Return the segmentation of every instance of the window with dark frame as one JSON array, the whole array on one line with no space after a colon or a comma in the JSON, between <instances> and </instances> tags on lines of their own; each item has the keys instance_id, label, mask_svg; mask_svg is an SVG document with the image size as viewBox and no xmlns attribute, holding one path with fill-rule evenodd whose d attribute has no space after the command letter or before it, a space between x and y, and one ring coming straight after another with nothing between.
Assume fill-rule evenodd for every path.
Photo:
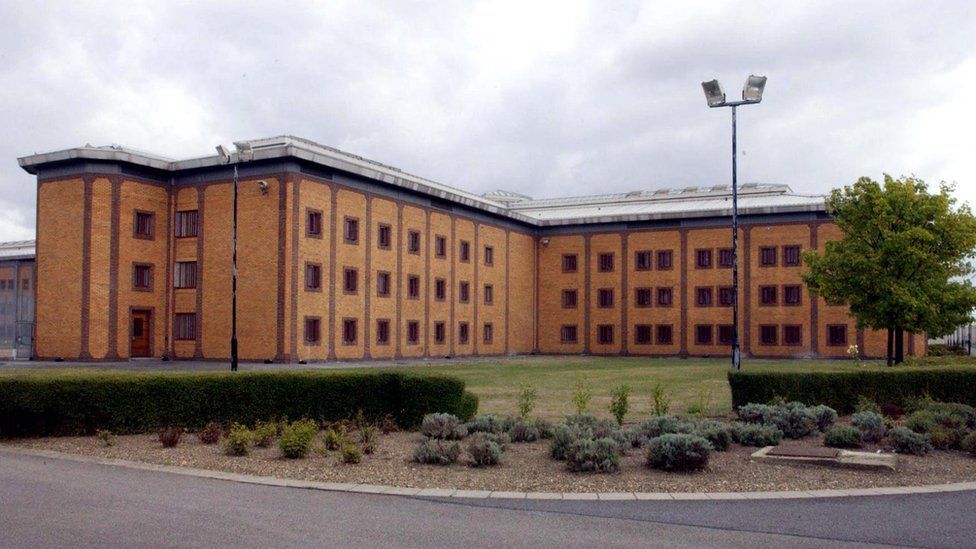
<instances>
[{"instance_id":1,"label":"window with dark frame","mask_svg":"<svg viewBox=\"0 0 976 549\"><path fill-rule=\"evenodd\" d=\"M606 288L598 289L598 308L612 308L614 304L613 289Z\"/></svg>"},{"instance_id":2,"label":"window with dark frame","mask_svg":"<svg viewBox=\"0 0 976 549\"><path fill-rule=\"evenodd\" d=\"M349 217L344 217L344 229L343 233L345 242L351 244L358 244L359 240L359 223L358 219Z\"/></svg>"},{"instance_id":3,"label":"window with dark frame","mask_svg":"<svg viewBox=\"0 0 976 549\"><path fill-rule=\"evenodd\" d=\"M560 340L562 344L574 344L578 342L578 331L576 325L562 325L560 333Z\"/></svg>"},{"instance_id":4,"label":"window with dark frame","mask_svg":"<svg viewBox=\"0 0 976 549\"><path fill-rule=\"evenodd\" d=\"M601 272L612 272L614 269L614 253L599 253L598 256L598 270Z\"/></svg>"},{"instance_id":5,"label":"window with dark frame","mask_svg":"<svg viewBox=\"0 0 976 549\"><path fill-rule=\"evenodd\" d=\"M597 329L598 335L597 339L597 343L604 345L613 344L614 340L613 325L609 324L601 324L603 325L598 325Z\"/></svg>"},{"instance_id":6,"label":"window with dark frame","mask_svg":"<svg viewBox=\"0 0 976 549\"><path fill-rule=\"evenodd\" d=\"M713 345L713 329L712 325L700 325L695 325L695 343L698 345Z\"/></svg>"},{"instance_id":7,"label":"window with dark frame","mask_svg":"<svg viewBox=\"0 0 976 549\"><path fill-rule=\"evenodd\" d=\"M435 257L440 258L445 258L446 256L447 244L446 237L438 235L439 236L435 236L435 248L434 246Z\"/></svg>"},{"instance_id":8,"label":"window with dark frame","mask_svg":"<svg viewBox=\"0 0 976 549\"><path fill-rule=\"evenodd\" d=\"M847 324L834 324L832 325L827 325L827 344L830 346L847 346Z\"/></svg>"},{"instance_id":9,"label":"window with dark frame","mask_svg":"<svg viewBox=\"0 0 976 549\"><path fill-rule=\"evenodd\" d=\"M647 308L652 306L652 289L648 287L635 288L635 307L640 308Z\"/></svg>"},{"instance_id":10,"label":"window with dark frame","mask_svg":"<svg viewBox=\"0 0 976 549\"><path fill-rule=\"evenodd\" d=\"M775 246L769 247L760 247L760 266L767 267L776 266L777 262L777 250Z\"/></svg>"},{"instance_id":11,"label":"window with dark frame","mask_svg":"<svg viewBox=\"0 0 976 549\"><path fill-rule=\"evenodd\" d=\"M713 303L713 289L710 287L696 287L695 291L696 301L696 306L701 307L710 307Z\"/></svg>"},{"instance_id":12,"label":"window with dark frame","mask_svg":"<svg viewBox=\"0 0 976 549\"><path fill-rule=\"evenodd\" d=\"M466 322L460 322L458 326L458 340L459 344L464 345L469 344L469 324Z\"/></svg>"},{"instance_id":13,"label":"window with dark frame","mask_svg":"<svg viewBox=\"0 0 976 549\"><path fill-rule=\"evenodd\" d=\"M152 212L140 211L136 211L134 218L134 235L136 238L147 239L152 239L154 236L154 215Z\"/></svg>"},{"instance_id":14,"label":"window with dark frame","mask_svg":"<svg viewBox=\"0 0 976 549\"><path fill-rule=\"evenodd\" d=\"M783 246L782 252L783 254L783 266L800 266L802 262L801 253L801 246L797 245L791 245L789 246Z\"/></svg>"},{"instance_id":15,"label":"window with dark frame","mask_svg":"<svg viewBox=\"0 0 976 549\"><path fill-rule=\"evenodd\" d=\"M673 300L673 291L671 287L658 287L657 290L657 305L664 307L668 307L672 306Z\"/></svg>"},{"instance_id":16,"label":"window with dark frame","mask_svg":"<svg viewBox=\"0 0 976 549\"><path fill-rule=\"evenodd\" d=\"M638 324L634 326L634 343L640 345L648 345L652 343L652 326L648 324Z\"/></svg>"},{"instance_id":17,"label":"window with dark frame","mask_svg":"<svg viewBox=\"0 0 976 549\"><path fill-rule=\"evenodd\" d=\"M152 265L146 264L133 264L133 288L137 290L144 291L152 290L153 284L153 272Z\"/></svg>"},{"instance_id":18,"label":"window with dark frame","mask_svg":"<svg viewBox=\"0 0 976 549\"><path fill-rule=\"evenodd\" d=\"M390 321L387 319L378 319L376 322L376 343L380 345L385 345L389 344L390 338Z\"/></svg>"},{"instance_id":19,"label":"window with dark frame","mask_svg":"<svg viewBox=\"0 0 976 549\"><path fill-rule=\"evenodd\" d=\"M459 247L459 260L462 262L470 262L470 243L461 239Z\"/></svg>"},{"instance_id":20,"label":"window with dark frame","mask_svg":"<svg viewBox=\"0 0 976 549\"><path fill-rule=\"evenodd\" d=\"M305 317L304 322L304 340L306 344L319 344L321 340L321 332L320 327L321 321L320 317Z\"/></svg>"},{"instance_id":21,"label":"window with dark frame","mask_svg":"<svg viewBox=\"0 0 976 549\"><path fill-rule=\"evenodd\" d=\"M649 249L635 252L635 270L642 271L651 270L652 266L652 253Z\"/></svg>"},{"instance_id":22,"label":"window with dark frame","mask_svg":"<svg viewBox=\"0 0 976 549\"><path fill-rule=\"evenodd\" d=\"M442 301L446 300L446 280L442 278L435 278L435 301Z\"/></svg>"},{"instance_id":23,"label":"window with dark frame","mask_svg":"<svg viewBox=\"0 0 976 549\"><path fill-rule=\"evenodd\" d=\"M671 345L673 342L673 325L656 325L656 341L657 345Z\"/></svg>"},{"instance_id":24,"label":"window with dark frame","mask_svg":"<svg viewBox=\"0 0 976 549\"><path fill-rule=\"evenodd\" d=\"M783 285L783 301L784 305L793 306L797 306L801 304L802 296L802 290L800 285Z\"/></svg>"},{"instance_id":25,"label":"window with dark frame","mask_svg":"<svg viewBox=\"0 0 976 549\"><path fill-rule=\"evenodd\" d=\"M420 277L417 275L408 275L407 282L407 295L408 299L419 299L420 295Z\"/></svg>"},{"instance_id":26,"label":"window with dark frame","mask_svg":"<svg viewBox=\"0 0 976 549\"><path fill-rule=\"evenodd\" d=\"M493 266L493 252L494 250L492 246L484 246L484 265L489 266Z\"/></svg>"},{"instance_id":27,"label":"window with dark frame","mask_svg":"<svg viewBox=\"0 0 976 549\"><path fill-rule=\"evenodd\" d=\"M189 289L196 288L197 274L196 270L197 264L195 261L181 261L174 264L174 288L179 289Z\"/></svg>"},{"instance_id":28,"label":"window with dark frame","mask_svg":"<svg viewBox=\"0 0 976 549\"><path fill-rule=\"evenodd\" d=\"M358 270L353 268L344 268L343 285L343 289L346 294L354 294L358 293Z\"/></svg>"},{"instance_id":29,"label":"window with dark frame","mask_svg":"<svg viewBox=\"0 0 976 549\"><path fill-rule=\"evenodd\" d=\"M493 323L485 323L483 326L483 344L492 344L493 340Z\"/></svg>"},{"instance_id":30,"label":"window with dark frame","mask_svg":"<svg viewBox=\"0 0 976 549\"><path fill-rule=\"evenodd\" d=\"M377 231L377 247L381 249L391 249L392 245L392 230L390 225L384 224L379 224Z\"/></svg>"},{"instance_id":31,"label":"window with dark frame","mask_svg":"<svg viewBox=\"0 0 976 549\"><path fill-rule=\"evenodd\" d=\"M321 275L321 265L314 263L305 263L305 286L306 290L317 291L321 290L322 286Z\"/></svg>"},{"instance_id":32,"label":"window with dark frame","mask_svg":"<svg viewBox=\"0 0 976 549\"><path fill-rule=\"evenodd\" d=\"M578 271L578 266L577 255L573 254L564 254L562 257L562 273L574 273Z\"/></svg>"},{"instance_id":33,"label":"window with dark frame","mask_svg":"<svg viewBox=\"0 0 976 549\"><path fill-rule=\"evenodd\" d=\"M777 286L773 285L766 286L760 286L760 305L776 305L778 300L777 297Z\"/></svg>"},{"instance_id":34,"label":"window with dark frame","mask_svg":"<svg viewBox=\"0 0 976 549\"><path fill-rule=\"evenodd\" d=\"M459 303L468 303L470 300L470 287L468 281L462 281L459 283L458 294L458 299Z\"/></svg>"},{"instance_id":35,"label":"window with dark frame","mask_svg":"<svg viewBox=\"0 0 976 549\"><path fill-rule=\"evenodd\" d=\"M493 286L487 283L484 287L484 305L493 305Z\"/></svg>"},{"instance_id":36,"label":"window with dark frame","mask_svg":"<svg viewBox=\"0 0 976 549\"><path fill-rule=\"evenodd\" d=\"M410 345L415 345L419 343L420 337L420 325L419 321L412 320L407 322L407 343Z\"/></svg>"},{"instance_id":37,"label":"window with dark frame","mask_svg":"<svg viewBox=\"0 0 976 549\"><path fill-rule=\"evenodd\" d=\"M712 249L697 249L696 252L696 268L700 269L711 268L712 266Z\"/></svg>"},{"instance_id":38,"label":"window with dark frame","mask_svg":"<svg viewBox=\"0 0 976 549\"><path fill-rule=\"evenodd\" d=\"M783 345L796 346L802 345L802 325L783 325Z\"/></svg>"},{"instance_id":39,"label":"window with dark frame","mask_svg":"<svg viewBox=\"0 0 976 549\"><path fill-rule=\"evenodd\" d=\"M731 268L733 265L733 248L720 248L718 251L718 266L721 268Z\"/></svg>"},{"instance_id":40,"label":"window with dark frame","mask_svg":"<svg viewBox=\"0 0 976 549\"><path fill-rule=\"evenodd\" d=\"M562 307L565 309L573 309L577 308L578 304L578 292L574 289L569 290L562 290Z\"/></svg>"},{"instance_id":41,"label":"window with dark frame","mask_svg":"<svg viewBox=\"0 0 976 549\"><path fill-rule=\"evenodd\" d=\"M322 237L322 212L318 210L308 209L306 211L306 237Z\"/></svg>"},{"instance_id":42,"label":"window with dark frame","mask_svg":"<svg viewBox=\"0 0 976 549\"><path fill-rule=\"evenodd\" d=\"M733 325L718 325L718 343L721 345L731 345L733 342Z\"/></svg>"},{"instance_id":43,"label":"window with dark frame","mask_svg":"<svg viewBox=\"0 0 976 549\"><path fill-rule=\"evenodd\" d=\"M778 325L759 325L760 337L760 344L769 346L778 345Z\"/></svg>"},{"instance_id":44,"label":"window with dark frame","mask_svg":"<svg viewBox=\"0 0 976 549\"><path fill-rule=\"evenodd\" d=\"M180 238L194 237L198 236L198 210L186 210L184 211L177 211L174 222L174 231L175 237Z\"/></svg>"},{"instance_id":45,"label":"window with dark frame","mask_svg":"<svg viewBox=\"0 0 976 549\"><path fill-rule=\"evenodd\" d=\"M733 287L729 286L723 286L718 288L718 301L720 306L725 307L733 307L734 293Z\"/></svg>"},{"instance_id":46,"label":"window with dark frame","mask_svg":"<svg viewBox=\"0 0 976 549\"><path fill-rule=\"evenodd\" d=\"M659 250L657 253L657 270L669 270L673 268L673 252L670 250Z\"/></svg>"},{"instance_id":47,"label":"window with dark frame","mask_svg":"<svg viewBox=\"0 0 976 549\"><path fill-rule=\"evenodd\" d=\"M356 344L358 337L358 321L355 319L343 319L342 341L344 345L352 345Z\"/></svg>"},{"instance_id":48,"label":"window with dark frame","mask_svg":"<svg viewBox=\"0 0 976 549\"><path fill-rule=\"evenodd\" d=\"M437 344L444 344L446 340L446 327L445 322L441 321L434 322L434 342Z\"/></svg>"},{"instance_id":49,"label":"window with dark frame","mask_svg":"<svg viewBox=\"0 0 976 549\"><path fill-rule=\"evenodd\" d=\"M174 334L173 336L175 340L196 340L196 313L176 313L174 316Z\"/></svg>"},{"instance_id":50,"label":"window with dark frame","mask_svg":"<svg viewBox=\"0 0 976 549\"><path fill-rule=\"evenodd\" d=\"M409 230L408 233L408 253L419 254L421 250L421 234L419 231Z\"/></svg>"},{"instance_id":51,"label":"window with dark frame","mask_svg":"<svg viewBox=\"0 0 976 549\"><path fill-rule=\"evenodd\" d=\"M391 273L383 271L379 271L377 274L376 284L377 294L378 297L389 297L391 292Z\"/></svg>"}]
</instances>

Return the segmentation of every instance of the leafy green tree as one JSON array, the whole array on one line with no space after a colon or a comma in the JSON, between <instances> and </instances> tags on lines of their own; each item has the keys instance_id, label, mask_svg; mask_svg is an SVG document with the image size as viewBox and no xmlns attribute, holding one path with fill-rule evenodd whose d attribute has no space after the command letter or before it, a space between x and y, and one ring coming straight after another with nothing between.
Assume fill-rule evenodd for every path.
<instances>
[{"instance_id":1,"label":"leafy green tree","mask_svg":"<svg viewBox=\"0 0 976 549\"><path fill-rule=\"evenodd\" d=\"M968 277L974 272L970 261L976 254L976 220L967 204L956 205L952 186L941 183L938 193L930 193L924 181L911 177L893 178L885 174L883 185L864 176L851 186L833 190L826 201L827 210L843 233L843 239L826 243L824 252L810 251L803 255L807 269L802 278L813 292L831 302L848 304L859 328L888 330L887 360L889 365L903 362L903 332L923 333L936 337L950 333L956 326L970 322L976 303L976 291Z\"/></svg>"}]
</instances>

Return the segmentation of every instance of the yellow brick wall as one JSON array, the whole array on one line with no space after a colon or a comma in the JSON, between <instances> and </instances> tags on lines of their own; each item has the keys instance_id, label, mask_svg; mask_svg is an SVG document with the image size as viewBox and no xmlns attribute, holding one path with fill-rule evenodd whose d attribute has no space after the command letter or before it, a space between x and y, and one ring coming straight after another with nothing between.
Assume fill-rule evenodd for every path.
<instances>
[{"instance_id":1,"label":"yellow brick wall","mask_svg":"<svg viewBox=\"0 0 976 549\"><path fill-rule=\"evenodd\" d=\"M628 272L628 295L623 296L628 310L628 351L632 354L671 355L680 353L681 304L683 299L680 293L681 269L680 234L677 230L634 232L628 235L628 256L626 260L626 268ZM635 344L635 328L636 324L647 324L652 326L652 344ZM651 288L652 305L648 308L638 308L635 304L635 292L637 288ZM652 270L636 270L635 255L639 251L651 251ZM672 345L662 345L658 343L656 329L657 325L672 325ZM663 308L657 302L657 288L672 288L672 306ZM672 269L658 269L657 252L666 250L672 251Z\"/></svg>"}]
</instances>

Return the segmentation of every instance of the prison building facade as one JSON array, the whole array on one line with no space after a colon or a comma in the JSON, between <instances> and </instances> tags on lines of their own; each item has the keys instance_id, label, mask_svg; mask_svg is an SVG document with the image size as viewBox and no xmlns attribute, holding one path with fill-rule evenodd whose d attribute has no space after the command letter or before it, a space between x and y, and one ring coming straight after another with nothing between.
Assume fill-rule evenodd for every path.
<instances>
[{"instance_id":1,"label":"prison building facade","mask_svg":"<svg viewBox=\"0 0 976 549\"><path fill-rule=\"evenodd\" d=\"M299 138L287 136L244 142L254 155L246 162L236 155L174 160L120 147L83 147L19 158L21 167L37 177L36 307L33 352L38 359L113 360L144 356L227 361L230 353L231 323L233 168L238 167L238 334L241 360L286 362L503 355L528 353L669 356L728 356L732 336L730 187L724 186L636 192L560 199L533 199L519 193L500 191L479 195L413 176L392 167ZM739 317L742 353L756 357L846 357L851 344L865 357L884 356L886 334L858 330L846 307L813 296L801 282L803 253L842 236L825 211L823 196L798 195L785 185L746 184L739 189ZM905 335L908 353L923 354L927 342L922 335Z\"/></svg>"}]
</instances>

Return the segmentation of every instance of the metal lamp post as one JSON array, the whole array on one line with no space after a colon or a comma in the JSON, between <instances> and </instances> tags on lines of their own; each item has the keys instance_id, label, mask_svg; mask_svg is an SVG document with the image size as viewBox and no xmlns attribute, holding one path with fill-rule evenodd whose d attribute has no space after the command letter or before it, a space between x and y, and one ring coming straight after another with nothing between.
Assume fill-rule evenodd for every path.
<instances>
[{"instance_id":1,"label":"metal lamp post","mask_svg":"<svg viewBox=\"0 0 976 549\"><path fill-rule=\"evenodd\" d=\"M238 367L237 313L237 251L238 229L238 185L239 181L238 170L238 163L250 161L253 155L253 151L250 144L246 142L239 142L234 144L237 150L237 155L233 165L233 219L232 242L232 303L231 336L230 344L231 350L231 371L237 371ZM224 161L229 163L232 159L230 152L222 145L218 145L217 150L220 156Z\"/></svg>"},{"instance_id":2,"label":"metal lamp post","mask_svg":"<svg viewBox=\"0 0 976 549\"><path fill-rule=\"evenodd\" d=\"M717 80L712 80L701 84L706 97L707 103L710 108L723 107L732 107L732 261L733 293L732 299L733 315L732 361L732 370L740 370L740 351L738 321L738 252L737 247L738 233L737 188L736 116L736 107L743 105L757 104L761 101L764 88L767 79L763 76L750 75L747 79L743 88L741 101L727 101L726 96Z\"/></svg>"}]
</instances>

